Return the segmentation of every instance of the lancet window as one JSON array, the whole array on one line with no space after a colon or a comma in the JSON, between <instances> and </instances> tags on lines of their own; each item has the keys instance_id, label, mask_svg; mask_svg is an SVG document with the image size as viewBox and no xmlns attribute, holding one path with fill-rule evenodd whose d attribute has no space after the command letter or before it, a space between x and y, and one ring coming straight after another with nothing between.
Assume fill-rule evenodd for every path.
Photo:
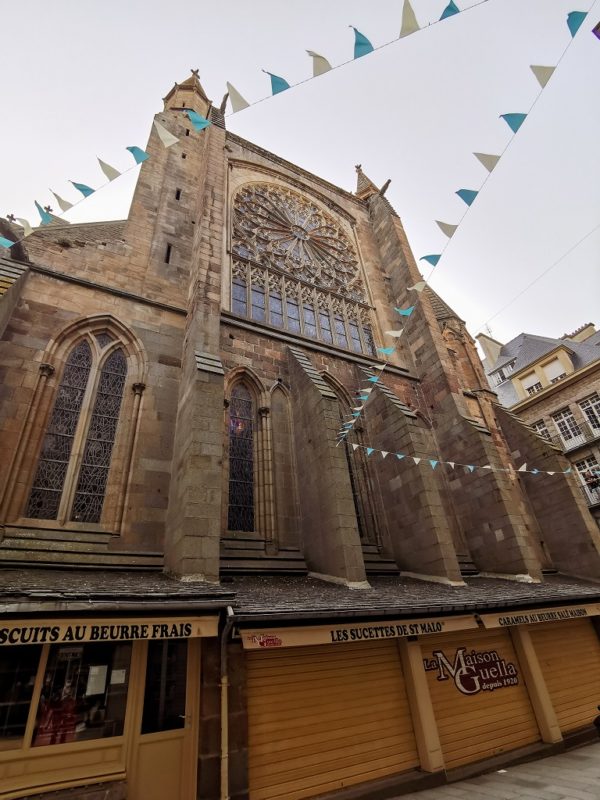
<instances>
[{"instance_id":1,"label":"lancet window","mask_svg":"<svg viewBox=\"0 0 600 800\"><path fill-rule=\"evenodd\" d=\"M369 305L366 301L356 253L342 229L327 215L313 203L286 189L264 184L254 184L241 189L234 201L232 247L233 256L231 306L233 313L302 335L360 353L375 355Z\"/></svg>"},{"instance_id":2,"label":"lancet window","mask_svg":"<svg viewBox=\"0 0 600 800\"><path fill-rule=\"evenodd\" d=\"M227 528L231 531L253 532L255 528L254 477L255 469L254 446L255 432L255 419L256 413L254 400L250 392L243 383L238 383L232 388L229 409L229 487Z\"/></svg>"}]
</instances>

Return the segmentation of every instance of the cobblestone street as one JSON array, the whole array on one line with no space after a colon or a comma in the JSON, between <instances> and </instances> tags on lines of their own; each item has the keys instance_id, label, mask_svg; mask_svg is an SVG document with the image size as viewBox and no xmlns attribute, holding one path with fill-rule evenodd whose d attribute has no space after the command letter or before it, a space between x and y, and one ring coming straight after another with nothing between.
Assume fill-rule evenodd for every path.
<instances>
[{"instance_id":1,"label":"cobblestone street","mask_svg":"<svg viewBox=\"0 0 600 800\"><path fill-rule=\"evenodd\" d=\"M475 778L420 792L404 795L401 800L600 800L600 743L595 743L569 752L510 768L503 772L495 772Z\"/></svg>"}]
</instances>

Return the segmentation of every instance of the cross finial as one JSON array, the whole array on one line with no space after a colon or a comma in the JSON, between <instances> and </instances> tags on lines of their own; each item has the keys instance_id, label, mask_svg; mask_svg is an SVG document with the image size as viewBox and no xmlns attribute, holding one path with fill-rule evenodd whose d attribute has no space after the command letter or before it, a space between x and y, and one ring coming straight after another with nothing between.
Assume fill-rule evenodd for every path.
<instances>
[{"instance_id":1,"label":"cross finial","mask_svg":"<svg viewBox=\"0 0 600 800\"><path fill-rule=\"evenodd\" d=\"M199 79L199 69L197 68L195 69L191 69L191 73L197 78Z\"/></svg>"},{"instance_id":2,"label":"cross finial","mask_svg":"<svg viewBox=\"0 0 600 800\"><path fill-rule=\"evenodd\" d=\"M16 217L11 213L6 215L6 218L9 222L13 223L16 221Z\"/></svg>"},{"instance_id":3,"label":"cross finial","mask_svg":"<svg viewBox=\"0 0 600 800\"><path fill-rule=\"evenodd\" d=\"M355 168L357 172L361 171L362 167L362 164L357 164L356 163Z\"/></svg>"},{"instance_id":4,"label":"cross finial","mask_svg":"<svg viewBox=\"0 0 600 800\"><path fill-rule=\"evenodd\" d=\"M44 207L44 211L45 211L50 214L51 213L53 212L52 206L48 205Z\"/></svg>"}]
</instances>

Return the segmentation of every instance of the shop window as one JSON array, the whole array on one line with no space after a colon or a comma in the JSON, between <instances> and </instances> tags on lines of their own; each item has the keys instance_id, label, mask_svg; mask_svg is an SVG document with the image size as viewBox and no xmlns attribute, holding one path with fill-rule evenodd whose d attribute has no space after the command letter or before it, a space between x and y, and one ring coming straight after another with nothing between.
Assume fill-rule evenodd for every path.
<instances>
[{"instance_id":1,"label":"shop window","mask_svg":"<svg viewBox=\"0 0 600 800\"><path fill-rule=\"evenodd\" d=\"M56 645L51 647L45 671L37 713L32 746L43 746L119 736L123 734L132 647L131 643L92 643L80 645Z\"/></svg>"},{"instance_id":2,"label":"shop window","mask_svg":"<svg viewBox=\"0 0 600 800\"><path fill-rule=\"evenodd\" d=\"M229 411L229 471L228 530L249 532L254 531L254 421L255 414L253 398L248 389L241 383L237 383L232 390Z\"/></svg>"},{"instance_id":3,"label":"shop window","mask_svg":"<svg viewBox=\"0 0 600 800\"><path fill-rule=\"evenodd\" d=\"M152 733L182 728L185 721L187 650L188 644L186 640L176 640L172 641L153 641L149 643L148 651L142 725L142 734Z\"/></svg>"},{"instance_id":4,"label":"shop window","mask_svg":"<svg viewBox=\"0 0 600 800\"><path fill-rule=\"evenodd\" d=\"M0 751L18 748L22 745L25 733L41 650L41 646L33 645L23 645L0 648Z\"/></svg>"}]
</instances>

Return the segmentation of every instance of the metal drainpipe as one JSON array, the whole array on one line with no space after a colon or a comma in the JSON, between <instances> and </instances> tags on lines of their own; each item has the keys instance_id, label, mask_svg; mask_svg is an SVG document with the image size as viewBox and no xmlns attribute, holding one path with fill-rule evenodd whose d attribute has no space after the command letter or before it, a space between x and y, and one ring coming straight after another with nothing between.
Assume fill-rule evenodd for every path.
<instances>
[{"instance_id":1,"label":"metal drainpipe","mask_svg":"<svg viewBox=\"0 0 600 800\"><path fill-rule=\"evenodd\" d=\"M220 705L221 709L221 725L220 794L221 800L229 800L229 746L228 735L229 731L228 718L228 691L229 685L227 655L227 640L233 625L233 621L234 613L232 607L228 605L227 610L227 620L223 629L220 642L221 650L220 666L221 678L220 683L221 701Z\"/></svg>"}]
</instances>

